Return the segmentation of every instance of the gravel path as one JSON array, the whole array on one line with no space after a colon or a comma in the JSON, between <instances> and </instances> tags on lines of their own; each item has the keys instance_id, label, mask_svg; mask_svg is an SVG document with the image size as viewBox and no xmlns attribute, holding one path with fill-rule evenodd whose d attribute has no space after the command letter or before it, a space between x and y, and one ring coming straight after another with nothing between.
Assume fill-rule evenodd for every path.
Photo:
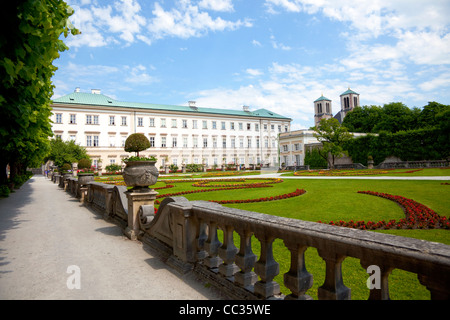
<instances>
[{"instance_id":1,"label":"gravel path","mask_svg":"<svg viewBox=\"0 0 450 320\"><path fill-rule=\"evenodd\" d=\"M219 294L190 275L181 276L152 254L150 250L138 242L128 240L123 234L121 228L109 222L82 205L52 182L42 176L34 176L19 189L8 197L0 200L0 299L105 299L200 300L221 299ZM80 288L75 288L79 282Z\"/></svg>"}]
</instances>

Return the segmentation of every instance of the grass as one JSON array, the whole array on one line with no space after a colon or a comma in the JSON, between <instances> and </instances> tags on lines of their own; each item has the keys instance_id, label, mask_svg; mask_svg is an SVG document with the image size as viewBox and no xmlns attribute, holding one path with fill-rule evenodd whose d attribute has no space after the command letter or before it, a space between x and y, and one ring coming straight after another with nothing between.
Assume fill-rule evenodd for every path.
<instances>
[{"instance_id":1,"label":"grass","mask_svg":"<svg viewBox=\"0 0 450 320\"><path fill-rule=\"evenodd\" d=\"M231 207L285 217L310 221L351 220L378 220L400 219L404 217L402 209L395 203L386 199L356 193L361 190L367 190L398 195L415 200L429 207L442 216L450 216L450 185L441 185L442 181L418 180L366 180L350 179L346 180L332 179L323 180L319 179L304 179L299 180L285 179L283 183L275 184L267 188L246 189L210 192L184 195L188 200L229 200L268 197L291 192L298 188L307 190L306 194L290 199L269 202L225 205ZM430 299L430 295L427 289L420 284L416 275L401 270L395 269L389 278L389 286L391 299L413 300ZM361 267L358 259L348 257L344 260L342 268L344 284L352 290L352 299L367 299L369 292L365 284L369 274ZM430 230L383 230L366 232L379 232L443 243L450 246L450 230L432 229ZM308 248L305 254L306 260L306 269L314 276L314 285L307 293L317 300L317 289L322 285L325 275L325 262L319 257L315 248ZM290 294L289 290L283 286L283 274L288 271L290 264L290 254L281 240L277 239L273 244L275 260L280 264L280 274L274 279L279 283L284 294ZM158 190L159 194L164 194L197 189L192 186L193 182L173 182L174 188ZM253 250L258 256L259 252L259 242L253 238ZM155 187L161 187L166 185L161 178ZM253 176L251 182L266 181ZM427 169L437 173L446 170L440 169ZM235 234L236 247L239 247L239 237ZM205 187L200 189L209 189Z\"/></svg>"}]
</instances>

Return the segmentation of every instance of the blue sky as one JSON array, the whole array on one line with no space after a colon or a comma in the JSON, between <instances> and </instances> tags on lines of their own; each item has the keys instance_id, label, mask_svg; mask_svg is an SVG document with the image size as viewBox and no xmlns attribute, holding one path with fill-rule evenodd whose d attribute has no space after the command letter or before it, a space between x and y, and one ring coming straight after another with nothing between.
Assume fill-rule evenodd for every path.
<instances>
[{"instance_id":1,"label":"blue sky","mask_svg":"<svg viewBox=\"0 0 450 320\"><path fill-rule=\"evenodd\" d=\"M198 106L218 108L239 109L246 105L253 109L265 108L293 119L292 129L310 128L314 123L313 101L323 95L331 99L334 114L340 110L339 95L349 88L359 93L362 105L383 105L390 102L403 102L409 107L424 107L430 100L450 105L450 1L446 0L235 0L115 0L67 0L75 11L70 20L83 34L64 39L69 48L53 64L59 68L54 77L54 98L73 92L77 86L84 92L100 88L102 93L118 100L179 105L187 105L189 100L195 100Z\"/></svg>"}]
</instances>

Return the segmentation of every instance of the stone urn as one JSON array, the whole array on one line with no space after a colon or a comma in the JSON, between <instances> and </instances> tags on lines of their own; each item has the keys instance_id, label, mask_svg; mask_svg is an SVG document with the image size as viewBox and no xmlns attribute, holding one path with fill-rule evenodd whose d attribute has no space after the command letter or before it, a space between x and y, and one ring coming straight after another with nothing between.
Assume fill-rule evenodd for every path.
<instances>
[{"instance_id":1,"label":"stone urn","mask_svg":"<svg viewBox=\"0 0 450 320\"><path fill-rule=\"evenodd\" d=\"M79 172L78 175L78 184L82 185L86 185L88 182L93 181L94 181L94 173L85 173Z\"/></svg>"},{"instance_id":2,"label":"stone urn","mask_svg":"<svg viewBox=\"0 0 450 320\"><path fill-rule=\"evenodd\" d=\"M159 174L159 172L155 165L157 161L127 161L126 166L123 172L124 181L127 186L131 186L136 189L150 186L156 184Z\"/></svg>"}]
</instances>

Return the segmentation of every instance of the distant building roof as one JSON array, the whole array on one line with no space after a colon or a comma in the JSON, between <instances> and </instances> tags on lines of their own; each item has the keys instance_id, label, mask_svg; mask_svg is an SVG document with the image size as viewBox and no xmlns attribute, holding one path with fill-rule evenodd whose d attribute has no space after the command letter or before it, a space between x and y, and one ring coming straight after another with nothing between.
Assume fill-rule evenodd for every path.
<instances>
[{"instance_id":1,"label":"distant building roof","mask_svg":"<svg viewBox=\"0 0 450 320\"><path fill-rule=\"evenodd\" d=\"M344 95L351 94L355 94L359 95L359 94L349 88L349 89L341 94L341 96Z\"/></svg>"},{"instance_id":2,"label":"distant building roof","mask_svg":"<svg viewBox=\"0 0 450 320\"><path fill-rule=\"evenodd\" d=\"M130 102L118 101L100 93L95 93L73 92L73 93L57 98L53 100L53 105L62 104L88 105L127 108L131 108L166 111L173 111L191 113L218 114L232 116L239 116L265 118L283 119L291 122L292 119L273 112L266 109L261 109L250 111L245 106L245 110L236 110L212 108L206 108L190 106L180 106L148 103Z\"/></svg>"},{"instance_id":3,"label":"distant building roof","mask_svg":"<svg viewBox=\"0 0 450 320\"><path fill-rule=\"evenodd\" d=\"M322 96L314 101L314 102L323 101L330 101L332 100L325 97L322 95Z\"/></svg>"}]
</instances>

